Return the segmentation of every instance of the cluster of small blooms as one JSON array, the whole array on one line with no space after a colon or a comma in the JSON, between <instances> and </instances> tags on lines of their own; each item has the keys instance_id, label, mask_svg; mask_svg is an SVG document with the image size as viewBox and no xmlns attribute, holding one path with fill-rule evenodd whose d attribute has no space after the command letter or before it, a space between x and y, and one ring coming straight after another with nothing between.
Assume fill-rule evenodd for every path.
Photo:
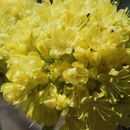
<instances>
[{"instance_id":1,"label":"cluster of small blooms","mask_svg":"<svg viewBox=\"0 0 130 130\"><path fill-rule=\"evenodd\" d=\"M41 124L51 125L55 125L59 118L65 116L65 122L61 129L62 130L114 130L118 124L126 126L130 125L130 74L130 21L127 9L122 9L117 12L117 5L114 1L112 4L109 0L53 0L53 4L48 0L46 0L40 4L33 0L1 0L0 3L0 72L3 76L0 83L3 96L7 101L19 106L21 106L22 111L26 113L27 117L31 118Z\"/></svg>"}]
</instances>

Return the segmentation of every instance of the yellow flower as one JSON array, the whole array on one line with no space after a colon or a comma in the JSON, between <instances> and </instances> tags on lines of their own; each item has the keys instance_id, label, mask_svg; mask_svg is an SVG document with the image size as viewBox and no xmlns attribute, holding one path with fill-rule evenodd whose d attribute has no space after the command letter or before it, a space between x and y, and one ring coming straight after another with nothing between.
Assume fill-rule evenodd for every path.
<instances>
[{"instance_id":1,"label":"yellow flower","mask_svg":"<svg viewBox=\"0 0 130 130\"><path fill-rule=\"evenodd\" d=\"M64 95L59 94L57 97L57 104L56 108L59 110L61 110L68 106L68 102L66 96Z\"/></svg>"},{"instance_id":2,"label":"yellow flower","mask_svg":"<svg viewBox=\"0 0 130 130\"><path fill-rule=\"evenodd\" d=\"M35 2L36 4L35 0L28 0L30 1L24 0L1 0L0 3L1 8L5 13L15 17L18 18L19 18L19 16L21 12L22 11L27 8L32 8L33 5L34 7Z\"/></svg>"},{"instance_id":3,"label":"yellow flower","mask_svg":"<svg viewBox=\"0 0 130 130\"><path fill-rule=\"evenodd\" d=\"M71 28L63 29L59 27L60 28L56 29L52 32L51 33L50 37L52 38L47 40L48 44L51 49L50 50L50 56L58 58L60 56L66 54L71 54L72 50L72 47L75 36L75 32L73 32L73 28Z\"/></svg>"},{"instance_id":4,"label":"yellow flower","mask_svg":"<svg viewBox=\"0 0 130 130\"><path fill-rule=\"evenodd\" d=\"M19 84L13 83L7 83L3 85L1 89L2 89L4 95L3 95L5 99L9 102L14 102L14 104L19 104L23 99L24 98L26 97L23 97L25 88L26 87Z\"/></svg>"},{"instance_id":5,"label":"yellow flower","mask_svg":"<svg viewBox=\"0 0 130 130\"><path fill-rule=\"evenodd\" d=\"M48 79L46 74L42 72L42 68L44 64L44 63L37 54L33 53L31 53L27 56L22 55L16 56L7 61L10 69L9 70L6 75L10 81L18 83L27 85L31 87L35 86L39 84L46 84Z\"/></svg>"},{"instance_id":6,"label":"yellow flower","mask_svg":"<svg viewBox=\"0 0 130 130\"><path fill-rule=\"evenodd\" d=\"M74 85L85 84L88 80L88 71L84 66L79 64L80 63L73 63L72 66L74 68L69 68L63 72L63 76L66 82L66 83L70 83Z\"/></svg>"},{"instance_id":7,"label":"yellow flower","mask_svg":"<svg viewBox=\"0 0 130 130\"><path fill-rule=\"evenodd\" d=\"M55 125L58 119L62 116L66 116L65 123L61 129L76 130L84 129L101 130L115 130L118 124L129 127L130 123L129 115L130 111L129 107L130 99L130 91L129 87L130 79L130 20L127 9L117 10L117 6L114 1L112 4L109 0L53 0L52 5L49 0L46 0L40 4L33 0L1 0L0 3L0 61L1 89L4 97L7 101L16 105L20 105L23 112L30 118L37 121L40 124L51 125Z\"/></svg>"},{"instance_id":8,"label":"yellow flower","mask_svg":"<svg viewBox=\"0 0 130 130\"><path fill-rule=\"evenodd\" d=\"M63 72L71 66L71 64L65 61L60 62L62 61L58 62L53 63L55 64L50 65L50 71L51 71L50 75L50 79L53 81L57 81L59 78L59 81L64 81L63 77L62 73L63 75Z\"/></svg>"}]
</instances>

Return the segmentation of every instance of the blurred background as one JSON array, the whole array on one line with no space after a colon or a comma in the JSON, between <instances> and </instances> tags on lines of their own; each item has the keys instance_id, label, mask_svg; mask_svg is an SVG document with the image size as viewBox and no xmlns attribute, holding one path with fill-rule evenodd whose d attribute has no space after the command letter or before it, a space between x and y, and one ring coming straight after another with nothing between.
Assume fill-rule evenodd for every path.
<instances>
[{"instance_id":1,"label":"blurred background","mask_svg":"<svg viewBox=\"0 0 130 130\"><path fill-rule=\"evenodd\" d=\"M41 130L42 128L42 126L36 124L35 122L30 120L26 118L24 114L20 112L18 108L15 107L10 104L9 104L5 101L3 99L0 93L0 130ZM130 11L130 0L118 0L119 4L118 8L124 8L128 7ZM119 126L118 130L130 130L130 128L126 128ZM39 3L42 0L38 0Z\"/></svg>"},{"instance_id":2,"label":"blurred background","mask_svg":"<svg viewBox=\"0 0 130 130\"><path fill-rule=\"evenodd\" d=\"M130 11L130 0L117 0L119 3L119 8L124 8L128 7Z\"/></svg>"}]
</instances>

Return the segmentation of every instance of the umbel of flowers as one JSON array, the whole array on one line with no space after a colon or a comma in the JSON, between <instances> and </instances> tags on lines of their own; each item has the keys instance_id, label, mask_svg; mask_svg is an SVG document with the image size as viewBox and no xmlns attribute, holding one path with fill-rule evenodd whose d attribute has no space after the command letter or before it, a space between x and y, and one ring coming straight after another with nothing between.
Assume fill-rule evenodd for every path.
<instances>
[{"instance_id":1,"label":"umbel of flowers","mask_svg":"<svg viewBox=\"0 0 130 130\"><path fill-rule=\"evenodd\" d=\"M63 125L60 129L63 130L116 130L117 125L130 126L130 44L130 19L127 9L122 9L117 12L117 5L114 1L112 4L109 0L53 0L53 4L48 0L46 0L40 4L33 0L1 0L0 3L0 73L3 77L0 77L1 89L4 98L9 102L21 107L22 111L30 118L40 124L51 125L55 125L60 117L65 117L65 121Z\"/></svg>"}]
</instances>

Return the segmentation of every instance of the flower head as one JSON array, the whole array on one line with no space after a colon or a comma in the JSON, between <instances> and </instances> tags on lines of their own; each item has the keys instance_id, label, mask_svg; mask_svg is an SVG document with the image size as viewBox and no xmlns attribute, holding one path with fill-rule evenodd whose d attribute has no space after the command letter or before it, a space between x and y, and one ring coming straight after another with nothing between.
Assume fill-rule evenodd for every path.
<instances>
[{"instance_id":1,"label":"flower head","mask_svg":"<svg viewBox=\"0 0 130 130\"><path fill-rule=\"evenodd\" d=\"M1 0L0 5L4 7L0 9L1 11L0 15L2 20L0 22L0 64L0 71L2 68L3 64L5 64L3 73L6 78L2 83L1 90L5 99L13 104L21 106L22 111L26 113L27 117L31 118L41 124L54 125L61 116L65 116L65 122L61 129L89 130L114 130L118 124L129 126L130 119L129 115L130 111L129 107L130 101L130 38L130 19L128 18L127 9L124 9L117 11L117 5L109 0L78 0L74 1L70 0L53 0L53 4L48 0L46 0L40 4L33 0L18 0L5 1Z\"/></svg>"}]
</instances>

